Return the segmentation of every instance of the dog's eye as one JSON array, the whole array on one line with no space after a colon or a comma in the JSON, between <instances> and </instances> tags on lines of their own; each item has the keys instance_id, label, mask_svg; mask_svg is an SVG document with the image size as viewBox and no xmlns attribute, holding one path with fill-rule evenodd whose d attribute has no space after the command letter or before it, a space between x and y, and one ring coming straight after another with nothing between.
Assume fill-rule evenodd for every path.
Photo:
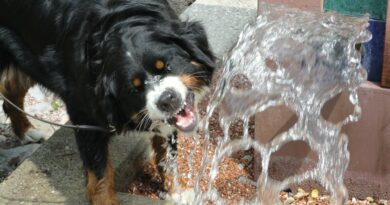
<instances>
[{"instance_id":1,"label":"dog's eye","mask_svg":"<svg viewBox=\"0 0 390 205\"><path fill-rule=\"evenodd\" d=\"M143 84L141 79L139 78L135 78L132 80L132 84L137 88L140 88L142 85Z\"/></svg>"},{"instance_id":2,"label":"dog's eye","mask_svg":"<svg viewBox=\"0 0 390 205\"><path fill-rule=\"evenodd\" d=\"M155 68L160 71L164 70L166 66L165 62L162 60L156 60L155 63Z\"/></svg>"}]
</instances>

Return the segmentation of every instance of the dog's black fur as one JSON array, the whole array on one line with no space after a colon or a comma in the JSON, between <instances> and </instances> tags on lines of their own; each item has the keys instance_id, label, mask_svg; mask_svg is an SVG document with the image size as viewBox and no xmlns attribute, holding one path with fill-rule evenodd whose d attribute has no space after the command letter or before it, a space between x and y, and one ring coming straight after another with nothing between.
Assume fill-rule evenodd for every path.
<instances>
[{"instance_id":1,"label":"dog's black fur","mask_svg":"<svg viewBox=\"0 0 390 205\"><path fill-rule=\"evenodd\" d=\"M131 82L136 78L145 81L148 77L146 72L161 76L172 74L178 75L196 73L196 68L188 62L193 60L201 64L203 75L197 79L200 85L209 85L214 66L214 58L209 49L205 32L200 24L192 22L181 22L165 0L4 0L0 0L0 67L2 71L11 66L20 71L36 82L59 96L64 102L71 120L75 124L83 124L100 126L108 129L112 124L119 132L135 129L138 124L130 118L145 108L146 98L144 92L148 85L134 86ZM76 136L78 145L85 168L92 171L99 180L105 177L108 160L107 144L111 135L104 132L78 130ZM161 71L153 69L153 64L156 59L163 59L170 62L169 70Z\"/></svg>"}]
</instances>

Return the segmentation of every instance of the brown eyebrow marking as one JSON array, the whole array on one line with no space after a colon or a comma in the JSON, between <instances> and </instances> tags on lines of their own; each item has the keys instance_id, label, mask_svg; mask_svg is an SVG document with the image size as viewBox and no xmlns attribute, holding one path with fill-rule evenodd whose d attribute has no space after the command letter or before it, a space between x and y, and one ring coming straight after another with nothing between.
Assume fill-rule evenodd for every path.
<instances>
[{"instance_id":1,"label":"brown eyebrow marking","mask_svg":"<svg viewBox=\"0 0 390 205\"><path fill-rule=\"evenodd\" d=\"M142 80L138 78L134 78L132 82L135 87L140 87L142 84Z\"/></svg>"},{"instance_id":2,"label":"brown eyebrow marking","mask_svg":"<svg viewBox=\"0 0 390 205\"><path fill-rule=\"evenodd\" d=\"M158 70L163 70L165 68L165 64L164 61L160 60L156 60L155 64L155 68Z\"/></svg>"},{"instance_id":3,"label":"brown eyebrow marking","mask_svg":"<svg viewBox=\"0 0 390 205\"><path fill-rule=\"evenodd\" d=\"M196 90L200 90L203 84L203 83L196 78L196 77L189 75L182 75L181 74L180 79L183 83L183 84L192 89Z\"/></svg>"}]
</instances>

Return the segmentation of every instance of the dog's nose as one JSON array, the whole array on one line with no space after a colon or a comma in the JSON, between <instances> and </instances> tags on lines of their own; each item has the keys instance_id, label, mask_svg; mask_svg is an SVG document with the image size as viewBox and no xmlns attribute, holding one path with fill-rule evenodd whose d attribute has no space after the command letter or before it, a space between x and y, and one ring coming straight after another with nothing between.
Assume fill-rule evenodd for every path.
<instances>
[{"instance_id":1,"label":"dog's nose","mask_svg":"<svg viewBox=\"0 0 390 205\"><path fill-rule=\"evenodd\" d=\"M162 111L170 113L173 112L177 111L181 106L181 99L178 93L173 90L169 90L171 89L164 91L159 98L157 103L157 107Z\"/></svg>"}]
</instances>

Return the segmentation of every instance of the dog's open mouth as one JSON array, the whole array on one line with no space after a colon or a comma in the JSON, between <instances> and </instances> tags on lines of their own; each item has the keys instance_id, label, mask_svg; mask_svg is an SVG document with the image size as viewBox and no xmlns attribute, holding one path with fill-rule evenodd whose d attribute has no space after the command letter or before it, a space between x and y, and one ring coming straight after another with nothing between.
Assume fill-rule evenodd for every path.
<instances>
[{"instance_id":1,"label":"dog's open mouth","mask_svg":"<svg viewBox=\"0 0 390 205\"><path fill-rule=\"evenodd\" d=\"M174 115L167 121L171 124L177 127L180 131L185 132L189 132L193 131L196 127L198 119L197 120L197 116L196 109L194 103L194 93L190 92L187 96L182 108Z\"/></svg>"}]
</instances>

